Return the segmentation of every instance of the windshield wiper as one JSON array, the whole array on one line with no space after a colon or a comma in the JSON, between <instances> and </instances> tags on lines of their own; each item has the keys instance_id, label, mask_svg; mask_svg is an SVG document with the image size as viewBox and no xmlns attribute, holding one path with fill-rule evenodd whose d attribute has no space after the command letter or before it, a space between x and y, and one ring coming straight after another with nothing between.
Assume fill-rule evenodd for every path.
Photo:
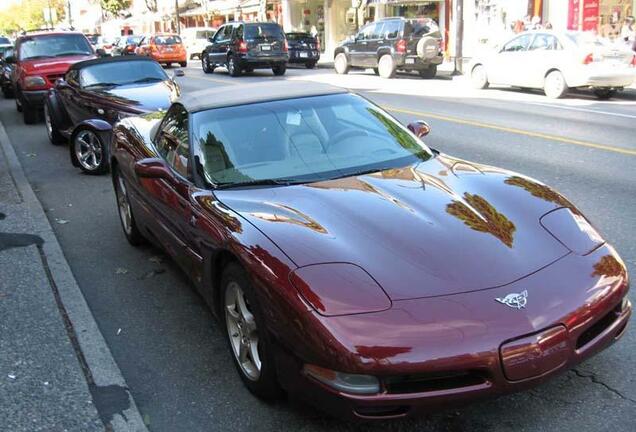
<instances>
[{"instance_id":1,"label":"windshield wiper","mask_svg":"<svg viewBox=\"0 0 636 432\"><path fill-rule=\"evenodd\" d=\"M376 173L384 170L386 168L375 168L371 169L360 171L349 173L344 174L340 176L332 177L325 180L332 180L336 179L352 177Z\"/></svg>"},{"instance_id":2,"label":"windshield wiper","mask_svg":"<svg viewBox=\"0 0 636 432\"><path fill-rule=\"evenodd\" d=\"M292 180L284 179L262 179L260 180L254 180L242 182L221 183L217 183L217 189L226 189L239 187L254 186L288 186L297 183Z\"/></svg>"},{"instance_id":3,"label":"windshield wiper","mask_svg":"<svg viewBox=\"0 0 636 432\"><path fill-rule=\"evenodd\" d=\"M83 88L102 87L113 87L122 85L118 83L117 83L108 82L104 83L96 83L87 85L83 87Z\"/></svg>"},{"instance_id":4,"label":"windshield wiper","mask_svg":"<svg viewBox=\"0 0 636 432\"><path fill-rule=\"evenodd\" d=\"M156 77L147 77L139 79L126 83L129 84L133 84L140 83L151 82L164 81L164 79Z\"/></svg>"},{"instance_id":5,"label":"windshield wiper","mask_svg":"<svg viewBox=\"0 0 636 432\"><path fill-rule=\"evenodd\" d=\"M45 58L51 58L55 56L47 55L38 55L36 56L26 57L22 60L42 59Z\"/></svg>"},{"instance_id":6,"label":"windshield wiper","mask_svg":"<svg viewBox=\"0 0 636 432\"><path fill-rule=\"evenodd\" d=\"M90 55L91 53L75 51L69 51L67 52L63 52L53 55L53 57L59 57L71 55Z\"/></svg>"}]
</instances>

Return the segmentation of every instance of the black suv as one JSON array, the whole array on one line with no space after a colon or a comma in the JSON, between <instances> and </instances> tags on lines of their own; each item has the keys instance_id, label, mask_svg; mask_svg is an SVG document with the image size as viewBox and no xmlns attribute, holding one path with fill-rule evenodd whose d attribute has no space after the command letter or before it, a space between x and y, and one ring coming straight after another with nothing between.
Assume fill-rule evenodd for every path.
<instances>
[{"instance_id":1,"label":"black suv","mask_svg":"<svg viewBox=\"0 0 636 432\"><path fill-rule=\"evenodd\" d=\"M217 66L227 67L230 76L239 77L243 71L250 72L255 69L272 68L274 75L283 75L286 70L286 66L289 59L287 40L281 27L277 23L234 22L223 25L219 28L213 37L209 38L210 44L203 51L201 55L202 66L204 73L212 73Z\"/></svg>"},{"instance_id":2,"label":"black suv","mask_svg":"<svg viewBox=\"0 0 636 432\"><path fill-rule=\"evenodd\" d=\"M346 74L352 68L373 68L375 73L385 78L392 78L397 70L418 71L422 78L434 78L437 72L437 66L443 62L442 47L442 37L436 22L429 18L404 18L398 17L384 19L364 25L354 37L349 38L336 48L334 55L334 66L337 73Z\"/></svg>"}]
</instances>

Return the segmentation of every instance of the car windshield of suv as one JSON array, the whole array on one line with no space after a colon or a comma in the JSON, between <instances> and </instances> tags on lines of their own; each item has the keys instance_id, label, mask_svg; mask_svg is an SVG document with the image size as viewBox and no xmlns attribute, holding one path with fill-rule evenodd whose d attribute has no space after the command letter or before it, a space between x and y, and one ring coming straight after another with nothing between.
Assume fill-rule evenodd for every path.
<instances>
[{"instance_id":1,"label":"car windshield of suv","mask_svg":"<svg viewBox=\"0 0 636 432\"><path fill-rule=\"evenodd\" d=\"M166 73L158 63L148 60L132 60L124 61L110 62L88 66L80 70L80 84L83 88L115 86L146 83L168 80Z\"/></svg>"},{"instance_id":2,"label":"car windshield of suv","mask_svg":"<svg viewBox=\"0 0 636 432\"><path fill-rule=\"evenodd\" d=\"M166 45L181 44L182 42L180 37L175 35L173 36L156 36L154 39L155 44L158 45Z\"/></svg>"},{"instance_id":3,"label":"car windshield of suv","mask_svg":"<svg viewBox=\"0 0 636 432\"><path fill-rule=\"evenodd\" d=\"M11 42L8 38L4 37L0 37L0 45L10 45L11 43Z\"/></svg>"},{"instance_id":4,"label":"car windshield of suv","mask_svg":"<svg viewBox=\"0 0 636 432\"><path fill-rule=\"evenodd\" d=\"M285 36L284 35L280 27L276 24L271 24L264 23L260 24L251 24L245 26L245 39L251 39L282 38Z\"/></svg>"},{"instance_id":5,"label":"car windshield of suv","mask_svg":"<svg viewBox=\"0 0 636 432\"><path fill-rule=\"evenodd\" d=\"M75 55L92 55L93 51L90 45L84 36L79 34L57 34L44 36L26 37L20 43L20 50L19 54L20 60L57 57Z\"/></svg>"},{"instance_id":6,"label":"car windshield of suv","mask_svg":"<svg viewBox=\"0 0 636 432\"><path fill-rule=\"evenodd\" d=\"M320 181L400 167L427 160L433 156L432 152L407 129L378 107L356 95L343 94L294 99L214 109L193 114L193 137L197 170L211 184L226 187L272 182L284 184Z\"/></svg>"}]
</instances>

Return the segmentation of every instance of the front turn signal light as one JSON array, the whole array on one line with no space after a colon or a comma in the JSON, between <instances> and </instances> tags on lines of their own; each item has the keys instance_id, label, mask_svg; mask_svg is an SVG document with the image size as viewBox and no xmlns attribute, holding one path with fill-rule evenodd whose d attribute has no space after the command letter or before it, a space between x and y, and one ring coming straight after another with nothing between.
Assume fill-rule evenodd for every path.
<instances>
[{"instance_id":1,"label":"front turn signal light","mask_svg":"<svg viewBox=\"0 0 636 432\"><path fill-rule=\"evenodd\" d=\"M356 394L376 394L380 392L380 384L378 378L370 375L352 374L339 372L313 365L307 364L303 368L303 372L307 375L334 389L345 393Z\"/></svg>"}]
</instances>

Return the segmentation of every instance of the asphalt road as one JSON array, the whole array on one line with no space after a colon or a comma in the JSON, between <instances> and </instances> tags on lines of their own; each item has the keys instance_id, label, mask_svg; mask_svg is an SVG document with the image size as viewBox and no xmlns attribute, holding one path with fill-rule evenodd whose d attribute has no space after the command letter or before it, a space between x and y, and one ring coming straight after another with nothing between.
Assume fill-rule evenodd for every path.
<instances>
[{"instance_id":1,"label":"asphalt road","mask_svg":"<svg viewBox=\"0 0 636 432\"><path fill-rule=\"evenodd\" d=\"M69 161L67 148L49 145L43 125L25 126L12 101L0 100L0 115L28 177L47 212L73 272L151 431L282 430L322 431L351 430L458 431L636 431L636 329L631 329L618 344L576 368L533 390L430 414L424 418L360 426L342 423L293 400L268 405L252 397L241 385L222 334L202 301L180 271L158 250L148 247L136 249L128 245L120 229L110 177L83 176ZM366 73L337 76L330 70L291 69L284 78L274 78L268 70L234 80L222 71L205 76L198 67L190 67L180 82L185 92L218 85L239 85L244 82L280 79L305 79L335 83L360 90L365 96L390 109L403 122L422 117L433 126L426 143L440 151L471 160L509 168L534 177L557 188L581 208L622 255L632 275L636 275L636 127L636 93L632 90L608 102L598 102L585 92L559 102L549 101L539 94L507 90L472 91L463 82L445 77L430 81L404 75L390 82Z\"/></svg>"}]
</instances>

